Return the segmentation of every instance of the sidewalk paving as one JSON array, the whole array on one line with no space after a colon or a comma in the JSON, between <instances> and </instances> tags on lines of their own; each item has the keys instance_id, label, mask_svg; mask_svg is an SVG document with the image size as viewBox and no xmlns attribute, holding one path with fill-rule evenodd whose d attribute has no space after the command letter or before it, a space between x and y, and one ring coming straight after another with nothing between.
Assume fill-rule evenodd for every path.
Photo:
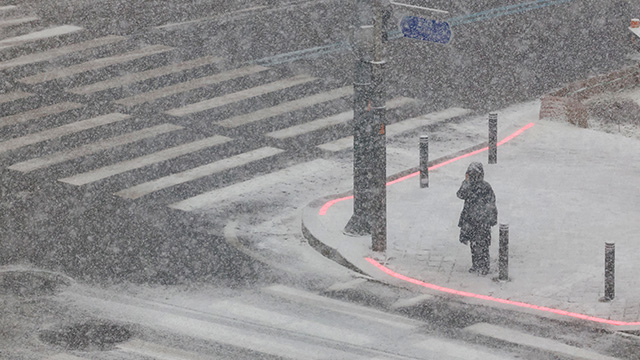
<instances>
[{"instance_id":1,"label":"sidewalk paving","mask_svg":"<svg viewBox=\"0 0 640 360\"><path fill-rule=\"evenodd\" d=\"M345 235L343 230L352 213L354 201L343 193L314 201L302 211L303 232L311 244L327 256L352 266L378 280L400 286L416 287L427 293L469 302L569 320L564 312L575 313L574 317L596 320L596 324L624 329L640 329L640 187L640 140L538 119L539 102L530 102L499 111L499 141L530 123L536 124L498 148L498 164L487 165L487 150L455 161L431 171L429 188L420 188L417 175L387 187L388 245L386 253L372 253L370 236L356 237ZM497 282L492 279L498 276L498 226L492 228L491 273L485 277L468 273L471 260L469 247L458 242L458 218L464 202L455 196L471 161L481 161L485 167L485 177L496 193L500 224L510 225L509 282ZM598 301L604 294L604 242L616 242L615 300L605 303ZM486 115L459 125L472 132L487 132ZM463 139L450 145L462 150L471 146ZM448 289L471 293L463 296L452 294ZM443 156L442 150L434 149L433 159ZM445 292L437 290L437 286L446 287ZM339 198L343 199L334 203L326 203ZM389 269L385 272L377 264ZM435 285L426 288L424 283Z\"/></svg>"}]
</instances>

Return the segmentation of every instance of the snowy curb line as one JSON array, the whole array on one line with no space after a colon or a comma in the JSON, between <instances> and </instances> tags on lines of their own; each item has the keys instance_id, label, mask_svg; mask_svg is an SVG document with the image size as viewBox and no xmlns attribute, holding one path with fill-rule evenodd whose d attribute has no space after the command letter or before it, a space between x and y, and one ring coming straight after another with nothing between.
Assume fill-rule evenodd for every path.
<instances>
[{"instance_id":1,"label":"snowy curb line","mask_svg":"<svg viewBox=\"0 0 640 360\"><path fill-rule=\"evenodd\" d=\"M320 210L327 201L331 201L340 197L343 201L351 192L321 198L311 202L303 209L302 224L302 233L312 247L329 259L352 270L362 273L388 285L404 288L415 288L383 274L376 272L368 261L361 261L366 257L378 258L365 248L371 249L364 243L369 241L367 237L354 237L353 242L358 246L349 245L350 239L339 230L331 227L331 223L323 223L320 219L322 214ZM640 329L637 324L611 324L600 321L586 321L588 316L573 316L571 312L550 308L546 311L544 306L533 305L521 307L517 301L499 299L495 302L491 301L487 302L484 296L477 296L473 294L470 298L465 294L463 298L450 294L443 294L439 291L426 291L426 292L444 300L471 305L477 305L504 310L516 313L523 313L564 323L573 323L613 332L636 330ZM452 155L446 156L433 161L435 164L444 162L456 157L460 153L467 153L484 148L486 144L480 144ZM388 177L388 179L395 179L410 176L414 169L409 169ZM425 289L418 290L424 293Z\"/></svg>"},{"instance_id":2,"label":"snowy curb line","mask_svg":"<svg viewBox=\"0 0 640 360\"><path fill-rule=\"evenodd\" d=\"M309 245L326 258L357 273L390 286L416 291L422 294L426 294L443 301L474 306L481 306L516 313L526 314L555 321L561 324L578 324L596 329L608 331L614 333L629 331L640 331L640 326L613 325L571 318L554 313L544 312L530 308L515 307L511 305L497 302L486 301L478 298L460 296L429 289L399 280L380 271L365 260L365 254L359 254L363 259L354 258L355 254L343 256L338 249L321 241L309 228L317 228L322 225L309 226L305 222L306 216L319 217L318 212L322 204L334 196L317 199L312 202L303 210L302 223L302 233ZM357 242L357 237L352 240Z\"/></svg>"},{"instance_id":3,"label":"snowy curb line","mask_svg":"<svg viewBox=\"0 0 640 360\"><path fill-rule=\"evenodd\" d=\"M343 257L339 250L326 244L313 234L305 222L305 216L308 211L316 212L316 210L325 203L337 197L341 197L350 196L351 190L350 192L337 195L320 198L315 200L303 209L303 215L301 221L301 228L303 237L306 239L309 245L323 256L335 262L344 267L363 275L371 276L357 266L348 261L345 257Z\"/></svg>"}]
</instances>

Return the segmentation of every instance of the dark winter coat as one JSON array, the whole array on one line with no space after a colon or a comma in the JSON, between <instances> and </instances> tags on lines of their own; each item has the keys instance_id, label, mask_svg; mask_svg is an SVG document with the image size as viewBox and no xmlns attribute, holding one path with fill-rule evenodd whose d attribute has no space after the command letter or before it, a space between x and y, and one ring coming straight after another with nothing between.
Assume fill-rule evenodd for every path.
<instances>
[{"instance_id":1,"label":"dark winter coat","mask_svg":"<svg viewBox=\"0 0 640 360\"><path fill-rule=\"evenodd\" d=\"M465 201L463 209L460 216L458 227L465 229L487 229L497 224L497 211L495 195L491 185L484 180L484 171L481 163L476 162L471 163L467 171L468 178L462 184L456 195Z\"/></svg>"}]
</instances>

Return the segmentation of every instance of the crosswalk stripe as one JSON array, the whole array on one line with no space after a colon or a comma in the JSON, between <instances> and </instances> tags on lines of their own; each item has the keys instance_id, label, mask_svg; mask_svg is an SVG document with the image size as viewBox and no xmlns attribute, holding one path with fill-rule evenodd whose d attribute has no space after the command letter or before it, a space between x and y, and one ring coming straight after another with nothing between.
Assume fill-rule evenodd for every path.
<instances>
[{"instance_id":1,"label":"crosswalk stripe","mask_svg":"<svg viewBox=\"0 0 640 360\"><path fill-rule=\"evenodd\" d=\"M336 327L313 321L306 320L302 318L296 318L285 314L262 309L249 305L228 301L220 301L210 305L209 309L226 316L240 317L249 321L277 327L297 333L305 334L328 339L334 341L343 342L359 346L371 343L372 339L368 336L349 329Z\"/></svg>"},{"instance_id":2,"label":"crosswalk stripe","mask_svg":"<svg viewBox=\"0 0 640 360\"><path fill-rule=\"evenodd\" d=\"M261 66L246 66L248 67L239 68L224 72L215 74L205 77L199 78L169 86L141 94L132 96L115 101L115 103L128 107L135 106L162 98L200 88L220 83L226 81L254 74L268 70L268 68Z\"/></svg>"},{"instance_id":3,"label":"crosswalk stripe","mask_svg":"<svg viewBox=\"0 0 640 360\"><path fill-rule=\"evenodd\" d=\"M55 153L41 157L13 164L7 168L25 173L47 167L67 161L72 160L116 147L125 145L173 131L183 129L183 127L171 124L162 124L152 127L143 129L114 137L105 139L92 143L68 150Z\"/></svg>"},{"instance_id":4,"label":"crosswalk stripe","mask_svg":"<svg viewBox=\"0 0 640 360\"><path fill-rule=\"evenodd\" d=\"M440 358L467 360L507 360L512 358L495 354L481 350L476 347L472 347L459 342L455 342L447 340L431 338L431 339L417 343L416 346L427 351L430 353L436 353L440 355Z\"/></svg>"},{"instance_id":5,"label":"crosswalk stripe","mask_svg":"<svg viewBox=\"0 0 640 360\"><path fill-rule=\"evenodd\" d=\"M83 173L61 179L59 181L78 186L84 185L122 173L172 159L194 152L222 144L232 140L229 138L217 135L211 137L177 146L133 159L121 162Z\"/></svg>"},{"instance_id":6,"label":"crosswalk stripe","mask_svg":"<svg viewBox=\"0 0 640 360\"><path fill-rule=\"evenodd\" d=\"M311 304L314 306L360 318L366 320L379 323L399 329L408 330L414 329L423 325L421 322L370 308L329 298L315 294L282 285L274 285L262 289L264 292L290 300L305 304Z\"/></svg>"},{"instance_id":7,"label":"crosswalk stripe","mask_svg":"<svg viewBox=\"0 0 640 360\"><path fill-rule=\"evenodd\" d=\"M421 305L427 302L434 300L434 296L429 294L423 294L408 298L400 298L389 307L393 310L397 310L399 309L412 307Z\"/></svg>"},{"instance_id":8,"label":"crosswalk stripe","mask_svg":"<svg viewBox=\"0 0 640 360\"><path fill-rule=\"evenodd\" d=\"M341 98L350 95L353 91L352 85L332 90L326 92L279 104L275 106L266 109L262 109L248 114L239 115L234 117L217 122L217 124L226 127L233 128L262 120L275 116L284 114L303 109L318 104Z\"/></svg>"},{"instance_id":9,"label":"crosswalk stripe","mask_svg":"<svg viewBox=\"0 0 640 360\"><path fill-rule=\"evenodd\" d=\"M353 136L348 136L323 144L317 146L320 148L327 151L336 152L344 150L349 149L353 146Z\"/></svg>"},{"instance_id":10,"label":"crosswalk stripe","mask_svg":"<svg viewBox=\"0 0 640 360\"><path fill-rule=\"evenodd\" d=\"M592 359L607 360L614 360L615 358L603 355L595 352L565 344L559 341L546 338L539 337L514 330L486 323L479 323L466 327L463 331L492 338L518 345L525 346L553 353L565 357L588 360Z\"/></svg>"},{"instance_id":11,"label":"crosswalk stripe","mask_svg":"<svg viewBox=\"0 0 640 360\"><path fill-rule=\"evenodd\" d=\"M423 126L431 124L471 113L471 111L467 109L457 108L451 108L436 112L405 120L386 126L386 134L388 138L393 137L405 132L419 128ZM349 136L319 145L318 148L329 151L335 152L353 148L353 136Z\"/></svg>"},{"instance_id":12,"label":"crosswalk stripe","mask_svg":"<svg viewBox=\"0 0 640 360\"><path fill-rule=\"evenodd\" d=\"M69 102L60 103L32 110L0 118L0 128L7 126L23 123L43 117L49 115L53 115L83 107L85 105Z\"/></svg>"},{"instance_id":13,"label":"crosswalk stripe","mask_svg":"<svg viewBox=\"0 0 640 360\"><path fill-rule=\"evenodd\" d=\"M423 126L432 124L435 122L441 121L469 114L471 111L467 109L459 108L449 108L444 110L405 120L387 126L387 132L391 137L399 134L405 132L419 128Z\"/></svg>"},{"instance_id":14,"label":"crosswalk stripe","mask_svg":"<svg viewBox=\"0 0 640 360\"><path fill-rule=\"evenodd\" d=\"M45 360L87 360L84 358L79 357L69 354L62 353L58 354L45 358Z\"/></svg>"},{"instance_id":15,"label":"crosswalk stripe","mask_svg":"<svg viewBox=\"0 0 640 360\"><path fill-rule=\"evenodd\" d=\"M29 42L48 38L67 34L82 30L83 28L77 26L69 25L63 25L23 35L0 40L0 50L19 45L25 43Z\"/></svg>"},{"instance_id":16,"label":"crosswalk stripe","mask_svg":"<svg viewBox=\"0 0 640 360\"><path fill-rule=\"evenodd\" d=\"M213 190L169 205L170 208L185 211L207 210L216 207L220 202L249 193L250 192L280 184L285 178L301 174L314 174L320 171L324 171L332 166L332 162L322 159L317 159L312 161L292 166L282 170L225 187Z\"/></svg>"},{"instance_id":17,"label":"crosswalk stripe","mask_svg":"<svg viewBox=\"0 0 640 360\"><path fill-rule=\"evenodd\" d=\"M2 12L12 10L18 7L14 5L9 5L7 6L0 6L0 11Z\"/></svg>"},{"instance_id":18,"label":"crosswalk stripe","mask_svg":"<svg viewBox=\"0 0 640 360\"><path fill-rule=\"evenodd\" d=\"M283 139L298 136L307 133L350 121L353 119L354 114L353 110L352 110L301 124L276 131L271 132L266 134L266 136L278 139ZM386 105L388 110L394 109L410 103L415 102L415 100L407 97L399 97L388 101Z\"/></svg>"},{"instance_id":19,"label":"crosswalk stripe","mask_svg":"<svg viewBox=\"0 0 640 360\"><path fill-rule=\"evenodd\" d=\"M182 334L190 337L237 347L288 359L351 359L358 360L363 358L351 352L335 349L324 344L319 345L289 338L276 332L271 328L265 329L265 332L244 328L239 328L210 320L198 313L199 317L178 314L164 310L157 310L150 306L139 306L105 300L102 298L90 297L78 294L73 294L71 300L101 312L108 310L118 315L118 319L125 319L150 328Z\"/></svg>"},{"instance_id":20,"label":"crosswalk stripe","mask_svg":"<svg viewBox=\"0 0 640 360\"><path fill-rule=\"evenodd\" d=\"M120 36L106 36L79 43L65 46L38 53L31 54L0 62L0 70L3 70L19 66L26 65L51 60L58 57L71 53L83 50L86 50L122 41L127 38Z\"/></svg>"},{"instance_id":21,"label":"crosswalk stripe","mask_svg":"<svg viewBox=\"0 0 640 360\"><path fill-rule=\"evenodd\" d=\"M175 23L170 23L154 27L154 29L161 30L170 29L203 22L207 21L211 21L222 18L228 21L230 16L246 13L250 13L254 11L269 8L266 6L256 6L254 7L246 8L239 10L224 13L216 15L198 19L181 22Z\"/></svg>"},{"instance_id":22,"label":"crosswalk stripe","mask_svg":"<svg viewBox=\"0 0 640 360\"><path fill-rule=\"evenodd\" d=\"M316 80L315 78L304 75L300 75L289 78L273 82L233 93L228 94L170 110L165 113L175 116L184 116L212 109L229 104L252 98L261 95L281 90L309 82Z\"/></svg>"},{"instance_id":23,"label":"crosswalk stripe","mask_svg":"<svg viewBox=\"0 0 640 360\"><path fill-rule=\"evenodd\" d=\"M264 147L259 149L237 155L218 161L178 173L174 174L135 186L115 193L118 196L129 199L136 199L156 191L187 182L218 173L228 169L241 166L252 162L270 157L283 152L284 150L268 147Z\"/></svg>"},{"instance_id":24,"label":"crosswalk stripe","mask_svg":"<svg viewBox=\"0 0 640 360\"><path fill-rule=\"evenodd\" d=\"M131 116L118 113L113 113L101 116L64 125L59 127L45 130L35 133L1 142L0 143L0 154L12 150L22 147L34 144L55 138L60 137L89 129L108 124L124 120Z\"/></svg>"},{"instance_id":25,"label":"crosswalk stripe","mask_svg":"<svg viewBox=\"0 0 640 360\"><path fill-rule=\"evenodd\" d=\"M344 282L337 282L331 285L324 290L327 292L338 292L348 290L353 290L358 286L369 281L365 278L357 278L355 279Z\"/></svg>"},{"instance_id":26,"label":"crosswalk stripe","mask_svg":"<svg viewBox=\"0 0 640 360\"><path fill-rule=\"evenodd\" d=\"M172 64L165 66L137 73L128 74L92 84L84 86L80 86L69 90L69 92L82 95L87 95L114 88L122 87L125 85L134 83L170 74L203 66L222 61L222 58L211 56L207 56L197 59L176 64Z\"/></svg>"},{"instance_id":27,"label":"crosswalk stripe","mask_svg":"<svg viewBox=\"0 0 640 360\"><path fill-rule=\"evenodd\" d=\"M121 344L116 347L124 352L137 354L159 360L205 360L205 357L195 353L182 350L136 339ZM206 359L216 359L207 354Z\"/></svg>"},{"instance_id":28,"label":"crosswalk stripe","mask_svg":"<svg viewBox=\"0 0 640 360\"><path fill-rule=\"evenodd\" d=\"M13 91L15 92L7 93L0 95L0 104L9 102L25 98L32 96L32 94L21 91Z\"/></svg>"},{"instance_id":29,"label":"crosswalk stripe","mask_svg":"<svg viewBox=\"0 0 640 360\"><path fill-rule=\"evenodd\" d=\"M17 18L7 19L0 21L0 28L18 25L27 23L39 20L39 18L37 17L24 17L20 18Z\"/></svg>"},{"instance_id":30,"label":"crosswalk stripe","mask_svg":"<svg viewBox=\"0 0 640 360\"><path fill-rule=\"evenodd\" d=\"M160 45L153 45L147 47L111 57L101 58L78 64L62 69L55 69L20 79L19 82L31 85L66 77L93 70L101 69L110 66L133 60L152 55L169 51L174 48Z\"/></svg>"}]
</instances>

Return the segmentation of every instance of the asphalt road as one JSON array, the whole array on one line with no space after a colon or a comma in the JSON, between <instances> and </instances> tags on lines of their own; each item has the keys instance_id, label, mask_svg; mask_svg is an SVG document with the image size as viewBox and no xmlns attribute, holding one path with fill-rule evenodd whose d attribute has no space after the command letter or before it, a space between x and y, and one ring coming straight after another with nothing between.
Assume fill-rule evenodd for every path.
<instances>
[{"instance_id":1,"label":"asphalt road","mask_svg":"<svg viewBox=\"0 0 640 360\"><path fill-rule=\"evenodd\" d=\"M349 39L351 18L340 1L170 1L109 1L24 1L0 5L16 5L0 19L39 17L20 25L0 27L1 112L0 159L2 194L2 236L0 240L0 264L30 263L38 267L61 271L76 279L110 285L106 291L75 286L26 295L23 285L9 286L3 275L2 337L14 345L7 358L42 359L40 350L53 359L158 357L157 351L179 358L266 358L297 357L269 346L280 341L292 342L316 356L317 347L329 347L339 355L354 354L368 357L428 358L437 347L435 358L461 357L460 348L470 354L537 359L571 358L552 349L562 344L629 359L637 354L637 340L572 324L563 324L432 299L396 310L422 323L398 334L380 325L380 314L352 319L368 310L348 308L315 296L319 293L390 312L396 302L416 296L370 282L344 283L353 277L346 270L324 264L326 273L310 276L307 272L283 274L228 245L223 236L225 223L238 217L286 216L302 205L284 201L262 202L242 196L242 183L263 181L316 160L349 157L348 150L333 152L318 147L349 136L350 97L336 90L352 85L353 53L334 46ZM454 26L454 42L446 46L399 39L388 43L388 98L403 96L418 101L399 104L388 113L390 123L453 106L480 111L534 98L563 83L624 65L627 48L627 7L639 6L630 2L573 1L506 16L498 16ZM99 318L132 327L137 342L96 354L42 345L40 331L89 322ZM515 1L433 2L429 6L450 8L453 18L519 3ZM233 199L205 212L183 210L202 194ZM544 348L519 344L513 339L498 339L499 329L535 335ZM290 294L264 296L280 283L311 291L296 295L315 299L296 303ZM67 33L31 41L19 36L67 25L58 30ZM313 123L320 118L336 122L305 133L295 133L291 128ZM353 332L342 340L321 324ZM393 318L389 323L396 327L408 320ZM252 344L239 344L236 339L245 336ZM183 326L168 326L163 316ZM154 286L130 287L127 281ZM239 336L227 339L220 329ZM305 49L332 49L318 54ZM227 309L239 311L231 317Z\"/></svg>"},{"instance_id":2,"label":"asphalt road","mask_svg":"<svg viewBox=\"0 0 640 360\"><path fill-rule=\"evenodd\" d=\"M283 284L244 288L233 288L209 284L196 287L132 287L128 286L88 287L49 273L23 271L3 272L0 315L0 358L21 360L144 359L379 359L575 359L637 359L638 338L630 334L617 334L583 326L574 322L551 321L524 314L463 304L416 294L359 278L345 283L335 283L319 294Z\"/></svg>"}]
</instances>

